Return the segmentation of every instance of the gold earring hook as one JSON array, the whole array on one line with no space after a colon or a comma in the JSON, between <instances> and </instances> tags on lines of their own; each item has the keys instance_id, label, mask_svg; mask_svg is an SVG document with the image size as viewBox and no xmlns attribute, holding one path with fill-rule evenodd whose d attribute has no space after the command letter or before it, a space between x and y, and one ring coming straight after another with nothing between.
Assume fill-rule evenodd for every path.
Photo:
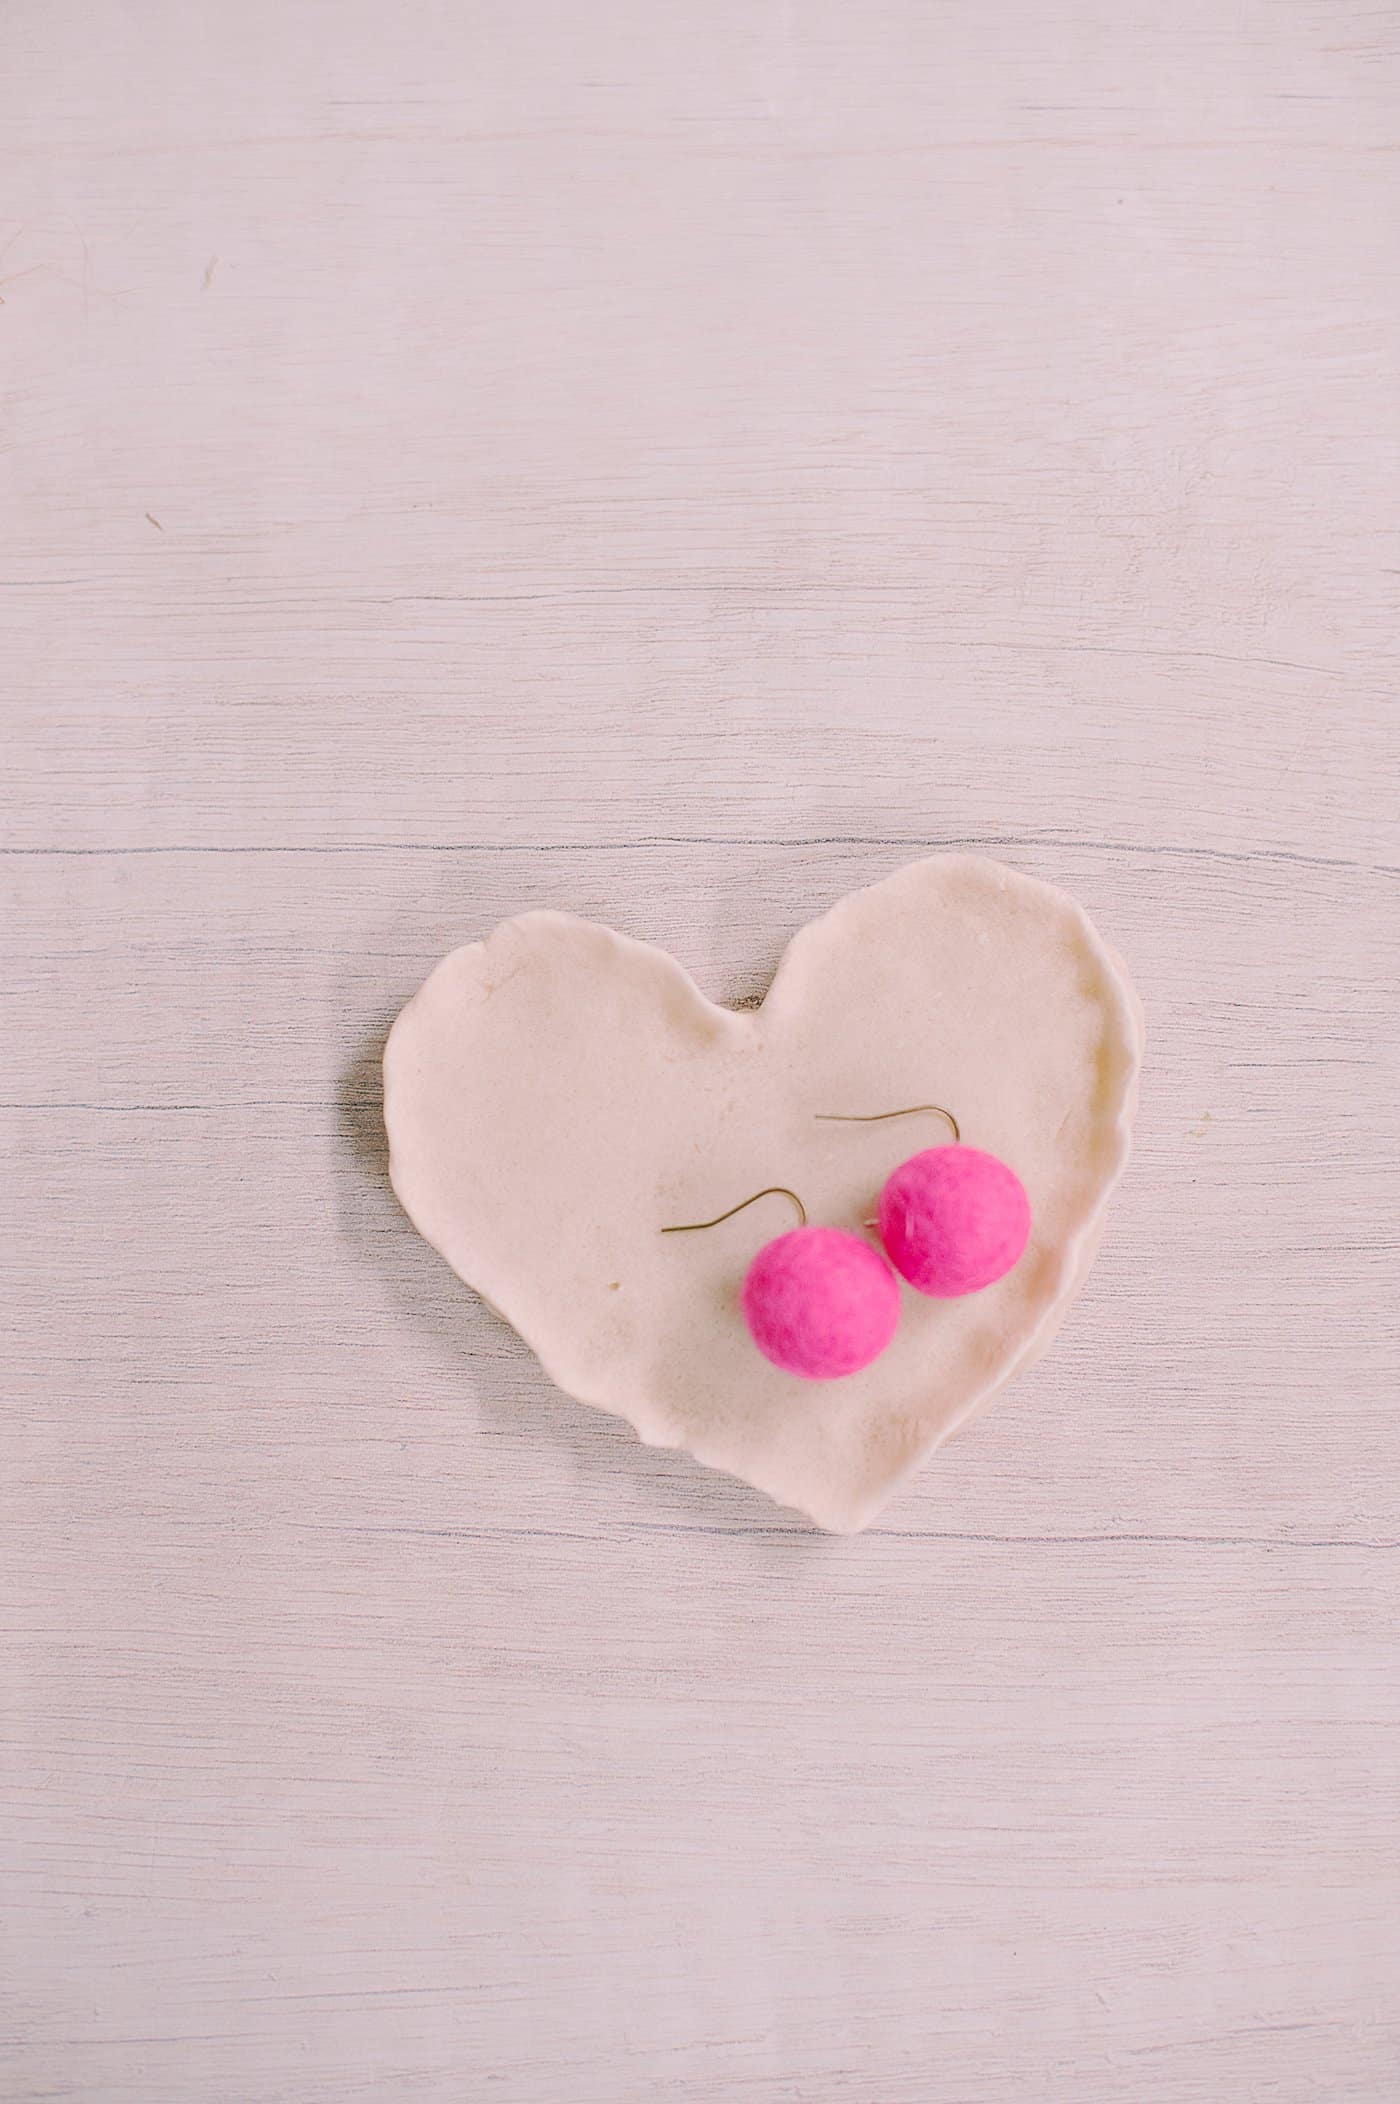
<instances>
[{"instance_id":1,"label":"gold earring hook","mask_svg":"<svg viewBox=\"0 0 1400 2104\"><path fill-rule=\"evenodd\" d=\"M846 1114L814 1114L820 1122L880 1122L922 1113L936 1114L946 1119L952 1129L956 1143L961 1144L960 1130L956 1119L950 1111L938 1105L926 1104L883 1113L858 1115Z\"/></svg>"},{"instance_id":2,"label":"gold earring hook","mask_svg":"<svg viewBox=\"0 0 1400 2104\"><path fill-rule=\"evenodd\" d=\"M803 1227L807 1224L807 1215L802 1200L795 1192L786 1187L767 1187L711 1220L699 1223L689 1223L662 1227L661 1233L693 1232L715 1227L764 1197L778 1195L790 1199L796 1207Z\"/></svg>"}]
</instances>

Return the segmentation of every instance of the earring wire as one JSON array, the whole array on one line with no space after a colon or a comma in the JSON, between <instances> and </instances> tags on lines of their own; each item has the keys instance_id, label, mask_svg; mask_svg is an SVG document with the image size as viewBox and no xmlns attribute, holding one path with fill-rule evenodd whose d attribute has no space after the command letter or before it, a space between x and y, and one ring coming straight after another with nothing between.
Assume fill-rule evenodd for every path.
<instances>
[{"instance_id":1,"label":"earring wire","mask_svg":"<svg viewBox=\"0 0 1400 2104\"><path fill-rule=\"evenodd\" d=\"M956 1119L951 1112L939 1105L925 1104L883 1113L858 1115L846 1114L814 1114L820 1122L880 1122L922 1113L934 1113L946 1119L952 1129L956 1143L961 1143L960 1130Z\"/></svg>"},{"instance_id":2,"label":"earring wire","mask_svg":"<svg viewBox=\"0 0 1400 2104\"><path fill-rule=\"evenodd\" d=\"M711 1220L698 1223L688 1223L664 1227L659 1231L664 1234L700 1231L717 1226L763 1198L772 1195L778 1195L790 1199L797 1209L801 1224L807 1225L807 1214L801 1198L787 1187L767 1187Z\"/></svg>"}]
</instances>

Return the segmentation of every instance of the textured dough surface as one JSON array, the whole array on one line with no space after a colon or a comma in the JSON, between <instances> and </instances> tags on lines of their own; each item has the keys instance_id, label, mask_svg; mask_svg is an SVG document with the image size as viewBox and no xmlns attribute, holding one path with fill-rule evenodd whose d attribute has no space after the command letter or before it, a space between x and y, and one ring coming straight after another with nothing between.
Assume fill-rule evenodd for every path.
<instances>
[{"instance_id":1,"label":"textured dough surface","mask_svg":"<svg viewBox=\"0 0 1400 2104\"><path fill-rule=\"evenodd\" d=\"M1121 966L1068 895L984 858L947 854L916 863L843 901L792 939L761 1009L743 1014L713 1005L669 954L568 914L530 911L445 958L398 1017L385 1050L385 1111L395 1192L420 1232L523 1336L561 1389L629 1420L646 1443L683 1448L839 1532L867 1525L897 1483L1051 1338L1093 1259L1108 1196L1126 1161L1142 1039L1140 1011ZM798 1189L813 1221L860 1232L892 1167L939 1138L938 1120L867 1126L817 1123L816 1112L872 1113L922 1101L952 1107L968 1143L1002 1156L1026 1184L1035 1219L1026 1255L998 1284L960 1300L931 1301L905 1288L901 1326L889 1350L861 1374L817 1385L772 1367L752 1345L738 1305L745 1269L759 1246L792 1225L782 1200L769 1200L706 1234L662 1237L665 1224L708 1218L769 1183Z\"/></svg>"}]
</instances>

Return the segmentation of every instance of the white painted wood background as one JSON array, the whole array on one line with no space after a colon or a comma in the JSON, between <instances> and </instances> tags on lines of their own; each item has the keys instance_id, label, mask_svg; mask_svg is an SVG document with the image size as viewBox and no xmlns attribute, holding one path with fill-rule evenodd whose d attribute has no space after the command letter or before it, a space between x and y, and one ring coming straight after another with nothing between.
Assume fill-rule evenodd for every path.
<instances>
[{"instance_id":1,"label":"white painted wood background","mask_svg":"<svg viewBox=\"0 0 1400 2104\"><path fill-rule=\"evenodd\" d=\"M1400 1137L1396 14L1351 0L1016 0L461 0L9 0L0 29L4 539L6 1364L1 2095L121 2104L721 2104L1389 2104L1400 2092L1397 1158ZM848 888L956 841L1073 887L1132 964L1151 1018L1139 1150L1092 1282L1056 1349L858 1540L835 1540L565 1400L407 1228L386 1189L376 1062L386 1023L439 954L522 906L554 902L670 946L717 996L754 997L792 930Z\"/></svg>"}]
</instances>

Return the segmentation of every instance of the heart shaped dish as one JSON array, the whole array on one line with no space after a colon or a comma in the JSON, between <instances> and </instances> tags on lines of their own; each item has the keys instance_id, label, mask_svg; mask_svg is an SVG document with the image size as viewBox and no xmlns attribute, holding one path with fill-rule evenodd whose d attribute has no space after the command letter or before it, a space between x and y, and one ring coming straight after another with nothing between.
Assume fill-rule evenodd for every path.
<instances>
[{"instance_id":1,"label":"heart shaped dish","mask_svg":"<svg viewBox=\"0 0 1400 2104\"><path fill-rule=\"evenodd\" d=\"M556 912L528 912L445 958L398 1017L385 1048L385 1113L394 1190L420 1233L528 1342L553 1380L575 1398L628 1419L646 1443L684 1449L840 1533L864 1527L904 1477L1050 1341L1087 1274L1128 1149L1143 1037L1141 1010L1121 964L1068 895L981 857L939 854L847 897L791 940L762 1007L745 1013L714 1006L670 955L604 927ZM768 1185L799 1191L811 1221L864 1235L890 1171L942 1137L935 1124L838 1122L930 1102L954 1110L964 1141L1011 1164L1031 1201L1031 1238L1016 1266L984 1290L937 1300L903 1287L898 1333L875 1362L842 1380L801 1380L759 1354L742 1316L739 1291L756 1250L791 1223L773 1198L705 1234L662 1234L669 1224L706 1221Z\"/></svg>"}]
</instances>

